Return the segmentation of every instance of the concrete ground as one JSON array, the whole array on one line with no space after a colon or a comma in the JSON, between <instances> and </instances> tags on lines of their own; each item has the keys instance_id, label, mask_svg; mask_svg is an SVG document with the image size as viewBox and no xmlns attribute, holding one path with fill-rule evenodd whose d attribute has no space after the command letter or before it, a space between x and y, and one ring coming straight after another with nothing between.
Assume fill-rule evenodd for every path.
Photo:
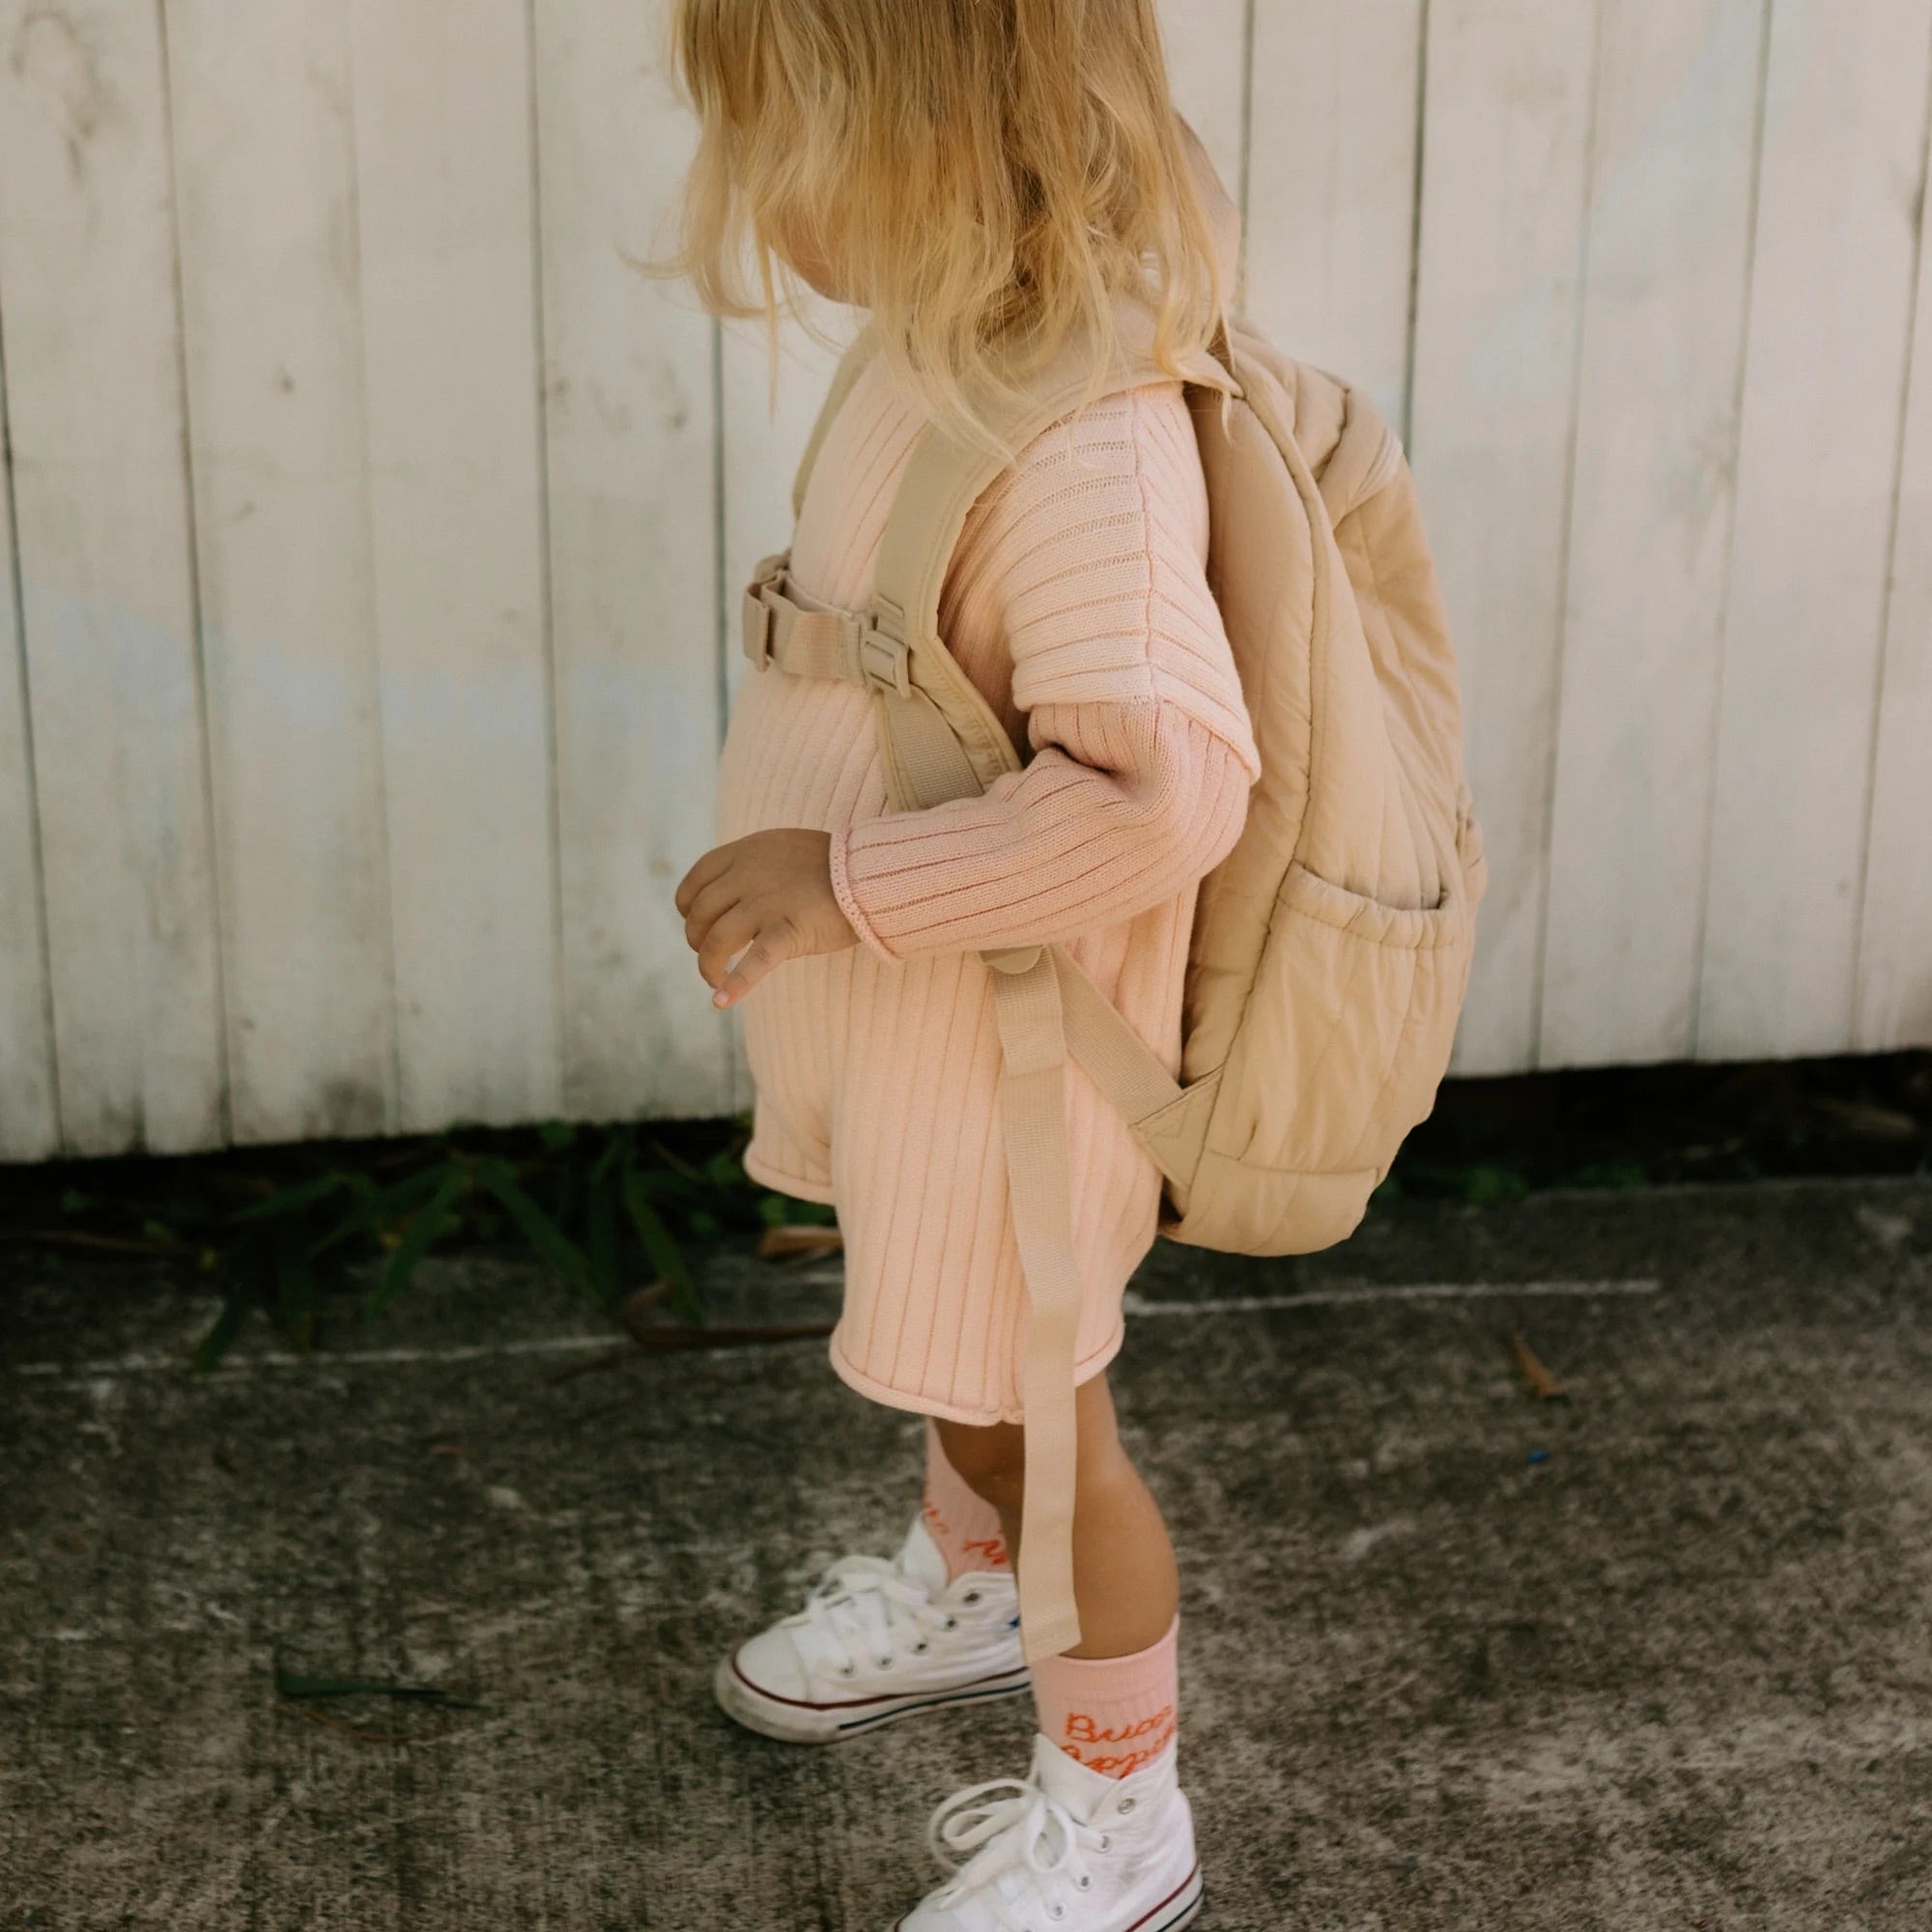
<instances>
[{"instance_id":1,"label":"concrete ground","mask_svg":"<svg viewBox=\"0 0 1932 1932\"><path fill-rule=\"evenodd\" d=\"M1183 1761L1203 1832L1213 1930L1920 1932L1932 1923L1932 1182L1541 1197L1500 1209L1408 1205L1378 1214L1350 1248L1304 1264L1240 1264L1160 1249L1116 1381L1130 1438L1172 1516L1185 1574ZM707 1677L721 1647L786 1605L841 1548L891 1546L913 1502L919 1425L844 1393L813 1345L670 1359L607 1355L591 1320L541 1276L500 1264L438 1264L387 1321L290 1364L262 1328L206 1380L180 1366L210 1307L148 1278L11 1256L0 1321L0 1927L608 1932L883 1932L926 1886L923 1819L954 1787L1021 1768L1029 1726L1023 1703L985 1707L813 1752L740 1734L711 1705ZM728 1255L714 1269L720 1307L795 1317L832 1303L837 1272L784 1273ZM278 1698L275 1662L300 1673L426 1681L486 1708ZM1512 1334L1569 1382L1569 1403L1538 1403L1511 1362Z\"/></svg>"}]
</instances>

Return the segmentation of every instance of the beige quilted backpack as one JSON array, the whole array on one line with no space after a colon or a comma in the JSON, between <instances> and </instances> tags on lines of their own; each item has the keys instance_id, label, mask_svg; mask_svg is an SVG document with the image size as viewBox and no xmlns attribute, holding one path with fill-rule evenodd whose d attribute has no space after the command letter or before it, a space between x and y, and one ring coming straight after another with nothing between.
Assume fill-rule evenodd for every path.
<instances>
[{"instance_id":1,"label":"beige quilted backpack","mask_svg":"<svg viewBox=\"0 0 1932 1932\"><path fill-rule=\"evenodd\" d=\"M1029 1657L1057 1655L1079 1641L1071 1583L1073 1372L1081 1274L1072 1239L1062 1080L1069 1055L1124 1116L1166 1180L1162 1232L1178 1241L1258 1256L1313 1252L1352 1233L1406 1133L1429 1113L1447 1066L1467 979L1485 867L1463 773L1456 660L1409 472L1398 437L1363 393L1289 358L1236 320L1187 376L1212 513L1208 576L1231 640L1263 767L1238 845L1202 885L1191 943L1179 1080L1060 947L988 953L1005 1055L1004 1117L1015 1226L1033 1307L1025 1389L1028 1445L1020 1593ZM746 650L758 666L861 682L874 692L891 810L915 810L977 793L1023 761L997 718L947 651L936 628L947 569L969 510L1002 466L929 430L916 448L882 541L873 599L865 612L831 610L789 583L788 554L765 559L746 594ZM1090 387L1093 359L1070 349L999 423L1016 449L1069 412ZM1123 348L1100 393L1168 379L1151 360L1151 316L1122 306ZM800 469L796 509L829 424L875 347L867 330L842 362ZM1230 268L1239 248L1238 217L1190 132L1199 184Z\"/></svg>"}]
</instances>

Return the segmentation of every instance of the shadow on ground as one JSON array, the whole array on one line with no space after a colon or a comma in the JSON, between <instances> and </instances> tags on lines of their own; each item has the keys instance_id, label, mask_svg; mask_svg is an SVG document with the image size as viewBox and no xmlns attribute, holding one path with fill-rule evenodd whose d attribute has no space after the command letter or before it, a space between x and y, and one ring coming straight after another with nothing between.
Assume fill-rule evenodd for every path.
<instances>
[{"instance_id":1,"label":"shadow on ground","mask_svg":"<svg viewBox=\"0 0 1932 1932\"><path fill-rule=\"evenodd\" d=\"M1162 1248L1135 1287L1146 1302L1116 1378L1128 1433L1173 1520L1185 1572L1183 1758L1203 1833L1213 1930L1915 1932L1932 1922L1932 1183L1900 1181L1545 1197L1487 1209L1412 1203L1381 1210L1350 1248L1306 1264L1240 1264ZM862 1404L832 1379L818 1345L669 1360L609 1352L592 1318L533 1273L477 1260L434 1264L389 1320L300 1363L277 1356L264 1330L204 1380L181 1368L211 1306L155 1278L16 1261L0 1308L0 1926L583 1932L884 1932L924 1887L923 1817L952 1788L1021 1768L1029 1725L1022 1704L978 1710L814 1753L737 1733L708 1700L718 1650L794 1600L836 1552L894 1544L914 1500L919 1425ZM715 1266L722 1310L798 1320L837 1299L828 1272L777 1275L735 1254ZM485 1707L277 1696L275 1662L298 1673L430 1684ZM1513 1334L1568 1381L1570 1402L1537 1403L1511 1360Z\"/></svg>"}]
</instances>

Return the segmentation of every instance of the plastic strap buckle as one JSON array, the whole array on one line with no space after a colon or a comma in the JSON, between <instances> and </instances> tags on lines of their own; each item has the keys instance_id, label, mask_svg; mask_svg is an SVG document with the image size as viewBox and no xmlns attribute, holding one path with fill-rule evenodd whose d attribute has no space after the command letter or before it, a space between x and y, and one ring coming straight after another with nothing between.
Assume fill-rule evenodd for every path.
<instances>
[{"instance_id":1,"label":"plastic strap buckle","mask_svg":"<svg viewBox=\"0 0 1932 1932\"><path fill-rule=\"evenodd\" d=\"M773 611L756 587L746 590L744 611L745 632L744 647L746 654L760 672L768 668L773 657Z\"/></svg>"},{"instance_id":2,"label":"plastic strap buckle","mask_svg":"<svg viewBox=\"0 0 1932 1932\"><path fill-rule=\"evenodd\" d=\"M870 604L859 640L858 667L862 680L868 690L909 697L913 692L910 674L911 652L901 634L904 613L889 600L876 595Z\"/></svg>"},{"instance_id":3,"label":"plastic strap buckle","mask_svg":"<svg viewBox=\"0 0 1932 1932\"><path fill-rule=\"evenodd\" d=\"M769 593L780 590L785 580L789 563L789 553L784 553L761 559L745 592L744 611L745 629L744 646L746 654L760 670L767 668L774 660L775 627L776 615Z\"/></svg>"}]
</instances>

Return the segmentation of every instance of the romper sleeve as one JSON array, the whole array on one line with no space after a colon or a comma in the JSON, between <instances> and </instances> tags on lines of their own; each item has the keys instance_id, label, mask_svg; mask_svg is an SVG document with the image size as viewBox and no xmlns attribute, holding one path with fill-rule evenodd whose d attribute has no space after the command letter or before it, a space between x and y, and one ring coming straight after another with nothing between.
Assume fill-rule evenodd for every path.
<instances>
[{"instance_id":1,"label":"romper sleeve","mask_svg":"<svg viewBox=\"0 0 1932 1932\"><path fill-rule=\"evenodd\" d=\"M1043 433L989 493L973 531L1013 654L1013 704L1027 716L1032 760L977 798L865 821L834 837L833 888L862 942L888 960L1057 941L1133 918L1211 871L1238 838L1260 764L1224 626L1206 575L1209 508L1193 428L1180 385L1160 383L1115 397Z\"/></svg>"}]
</instances>

